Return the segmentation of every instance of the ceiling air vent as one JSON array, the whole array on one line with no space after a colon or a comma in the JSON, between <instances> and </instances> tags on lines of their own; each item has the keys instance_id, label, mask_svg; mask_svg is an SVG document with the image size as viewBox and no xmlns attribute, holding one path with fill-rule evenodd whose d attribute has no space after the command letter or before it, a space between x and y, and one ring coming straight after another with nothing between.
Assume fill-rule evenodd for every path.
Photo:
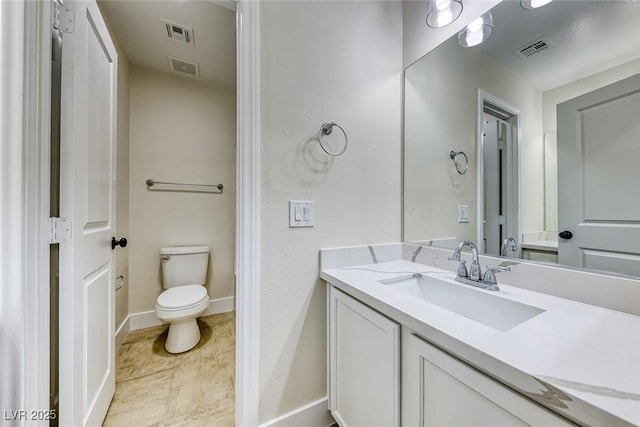
<instances>
[{"instance_id":1,"label":"ceiling air vent","mask_svg":"<svg viewBox=\"0 0 640 427\"><path fill-rule=\"evenodd\" d=\"M168 38L175 41L192 47L194 46L193 33L193 29L189 27L162 19L163 24L165 25L166 33Z\"/></svg>"},{"instance_id":2,"label":"ceiling air vent","mask_svg":"<svg viewBox=\"0 0 640 427\"><path fill-rule=\"evenodd\" d=\"M522 59L526 59L531 56L545 49L554 45L554 44L547 36L543 36L529 43L514 51L514 53Z\"/></svg>"},{"instance_id":3,"label":"ceiling air vent","mask_svg":"<svg viewBox=\"0 0 640 427\"><path fill-rule=\"evenodd\" d=\"M172 71L181 75L185 76L199 78L199 66L197 63L178 58L172 56L168 56L170 65Z\"/></svg>"}]
</instances>

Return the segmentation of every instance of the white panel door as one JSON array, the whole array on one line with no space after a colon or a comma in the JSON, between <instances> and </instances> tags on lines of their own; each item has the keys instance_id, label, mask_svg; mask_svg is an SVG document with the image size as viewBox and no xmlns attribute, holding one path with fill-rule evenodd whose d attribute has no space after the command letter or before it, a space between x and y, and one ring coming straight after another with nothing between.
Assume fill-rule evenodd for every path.
<instances>
[{"instance_id":1,"label":"white panel door","mask_svg":"<svg viewBox=\"0 0 640 427\"><path fill-rule=\"evenodd\" d=\"M558 121L557 143L558 151L558 227L560 232L569 231L573 237L559 239L559 263L573 266L612 271L625 274L640 275L640 78L639 74L557 105Z\"/></svg>"},{"instance_id":2,"label":"white panel door","mask_svg":"<svg viewBox=\"0 0 640 427\"><path fill-rule=\"evenodd\" d=\"M115 390L114 297L114 255L110 244L115 228L115 174L117 55L95 1L65 1L64 5L75 14L74 32L63 34L61 114L61 216L72 220L72 238L60 244L60 409L59 418L61 426L101 426Z\"/></svg>"}]
</instances>

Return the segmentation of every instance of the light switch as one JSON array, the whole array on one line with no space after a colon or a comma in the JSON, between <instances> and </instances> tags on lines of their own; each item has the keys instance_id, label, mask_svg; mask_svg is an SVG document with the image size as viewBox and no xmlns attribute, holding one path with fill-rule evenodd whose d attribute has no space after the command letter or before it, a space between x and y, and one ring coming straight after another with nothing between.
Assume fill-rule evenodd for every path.
<instances>
[{"instance_id":1,"label":"light switch","mask_svg":"<svg viewBox=\"0 0 640 427\"><path fill-rule=\"evenodd\" d=\"M469 206L467 205L459 205L458 208L458 223L469 223Z\"/></svg>"},{"instance_id":2,"label":"light switch","mask_svg":"<svg viewBox=\"0 0 640 427\"><path fill-rule=\"evenodd\" d=\"M290 221L289 226L290 228L305 227L314 227L314 201L289 201L289 217Z\"/></svg>"}]
</instances>

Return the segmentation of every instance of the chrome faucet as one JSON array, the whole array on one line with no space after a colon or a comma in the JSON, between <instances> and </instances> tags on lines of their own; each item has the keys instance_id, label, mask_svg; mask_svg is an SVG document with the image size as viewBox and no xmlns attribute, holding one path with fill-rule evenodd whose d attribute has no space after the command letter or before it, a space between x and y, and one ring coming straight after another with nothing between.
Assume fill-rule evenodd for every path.
<instances>
[{"instance_id":1,"label":"chrome faucet","mask_svg":"<svg viewBox=\"0 0 640 427\"><path fill-rule=\"evenodd\" d=\"M512 237L508 237L503 240L503 241L501 245L500 255L503 256L507 256L507 249L508 249L513 252L517 252L518 248L516 240Z\"/></svg>"},{"instance_id":2,"label":"chrome faucet","mask_svg":"<svg viewBox=\"0 0 640 427\"><path fill-rule=\"evenodd\" d=\"M461 261L461 263L458 269L458 277L467 277L471 280L477 281L481 279L481 268L479 263L479 259L477 247L473 242L465 240L459 243L454 251L453 255L447 258L451 260ZM466 272L466 261L462 261L461 260L461 252L465 246L469 246L471 250L472 254L472 263L468 274L462 274L460 266L464 267L464 271Z\"/></svg>"},{"instance_id":3,"label":"chrome faucet","mask_svg":"<svg viewBox=\"0 0 640 427\"><path fill-rule=\"evenodd\" d=\"M482 270L479 261L479 255L476 245L470 241L462 241L457 246L452 255L447 259L452 260L460 261L455 280L459 282L488 290L497 291L499 290L495 275L498 272L510 271L510 267L497 267L489 265L486 272L482 276ZM465 246L469 246L472 254L472 262L469 271L467 271L465 260L461 260L461 252Z\"/></svg>"}]
</instances>

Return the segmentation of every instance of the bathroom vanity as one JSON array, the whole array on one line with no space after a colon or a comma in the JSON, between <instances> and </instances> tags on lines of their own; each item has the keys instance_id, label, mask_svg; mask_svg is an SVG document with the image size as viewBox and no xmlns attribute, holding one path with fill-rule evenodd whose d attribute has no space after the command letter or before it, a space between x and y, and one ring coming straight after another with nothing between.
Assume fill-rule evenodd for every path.
<instances>
[{"instance_id":1,"label":"bathroom vanity","mask_svg":"<svg viewBox=\"0 0 640 427\"><path fill-rule=\"evenodd\" d=\"M329 409L340 426L446 426L488 425L511 426L568 426L572 425L619 426L640 425L640 316L625 313L507 284L522 276L522 269L551 267L512 263L513 277L508 273L498 276L500 290L496 292L475 288L455 281L455 262L447 261L444 251L405 244L321 251L322 277L328 284ZM627 284L613 284L612 289L622 290ZM482 256L483 269L489 260ZM560 286L553 293L564 292Z\"/></svg>"}]
</instances>

